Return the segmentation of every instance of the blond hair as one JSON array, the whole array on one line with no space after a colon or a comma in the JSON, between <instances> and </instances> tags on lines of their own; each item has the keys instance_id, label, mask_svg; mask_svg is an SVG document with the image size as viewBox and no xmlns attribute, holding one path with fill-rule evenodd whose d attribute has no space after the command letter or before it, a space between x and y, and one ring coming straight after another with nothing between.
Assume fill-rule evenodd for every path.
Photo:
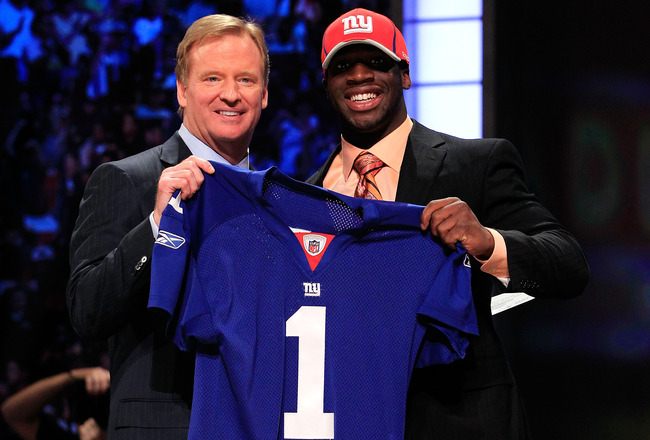
<instances>
[{"instance_id":1,"label":"blond hair","mask_svg":"<svg viewBox=\"0 0 650 440\"><path fill-rule=\"evenodd\" d=\"M251 21L224 14L213 14L201 18L195 21L187 30L183 39L179 44L177 48L175 73L178 80L181 84L186 84L187 76L189 69L189 53L195 45L200 45L203 41L207 39L229 35L250 36L258 48L263 61L264 83L264 87L268 84L270 68L269 55L262 28L257 24Z\"/></svg>"}]
</instances>

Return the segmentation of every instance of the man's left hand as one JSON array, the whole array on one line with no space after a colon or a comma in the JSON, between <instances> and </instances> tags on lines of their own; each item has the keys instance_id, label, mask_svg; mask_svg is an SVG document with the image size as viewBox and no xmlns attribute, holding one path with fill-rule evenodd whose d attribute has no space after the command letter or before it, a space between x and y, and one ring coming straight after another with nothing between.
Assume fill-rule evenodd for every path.
<instances>
[{"instance_id":1,"label":"man's left hand","mask_svg":"<svg viewBox=\"0 0 650 440\"><path fill-rule=\"evenodd\" d=\"M454 249L459 241L471 255L480 260L488 260L494 250L494 239L492 235L479 221L468 205L457 197L452 197L430 201L426 206L421 215L421 230L430 229L432 234L437 237L448 247Z\"/></svg>"}]
</instances>

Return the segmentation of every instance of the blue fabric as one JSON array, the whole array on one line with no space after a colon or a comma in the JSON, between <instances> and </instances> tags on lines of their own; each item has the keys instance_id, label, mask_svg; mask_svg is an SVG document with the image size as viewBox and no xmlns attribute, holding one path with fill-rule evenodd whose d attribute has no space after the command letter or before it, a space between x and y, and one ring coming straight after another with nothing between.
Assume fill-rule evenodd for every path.
<instances>
[{"instance_id":1,"label":"blue fabric","mask_svg":"<svg viewBox=\"0 0 650 440\"><path fill-rule=\"evenodd\" d=\"M216 172L207 177L196 197L166 208L160 226L161 234L154 247L149 307L164 309L169 315L169 334L180 348L197 352L194 393L189 438L267 439L288 438L403 438L406 397L411 372L416 364L447 363L462 358L468 343L465 336L478 333L470 287L470 269L464 249L446 250L418 229L422 206L351 198L293 180L276 169L256 172L215 164ZM307 256L311 250L320 260L312 271ZM299 240L295 229L310 233L313 240ZM424 338L427 329L437 335L430 340Z\"/></svg>"}]
</instances>

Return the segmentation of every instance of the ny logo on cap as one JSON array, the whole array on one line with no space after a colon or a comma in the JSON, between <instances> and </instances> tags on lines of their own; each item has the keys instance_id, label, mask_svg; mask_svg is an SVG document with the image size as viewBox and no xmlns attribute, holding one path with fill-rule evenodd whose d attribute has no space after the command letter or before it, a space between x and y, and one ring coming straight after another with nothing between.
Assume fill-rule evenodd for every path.
<instances>
[{"instance_id":1,"label":"ny logo on cap","mask_svg":"<svg viewBox=\"0 0 650 440\"><path fill-rule=\"evenodd\" d=\"M372 17L370 16L356 15L358 16L352 16L344 17L342 20L344 27L344 35L352 33L373 33Z\"/></svg>"}]
</instances>

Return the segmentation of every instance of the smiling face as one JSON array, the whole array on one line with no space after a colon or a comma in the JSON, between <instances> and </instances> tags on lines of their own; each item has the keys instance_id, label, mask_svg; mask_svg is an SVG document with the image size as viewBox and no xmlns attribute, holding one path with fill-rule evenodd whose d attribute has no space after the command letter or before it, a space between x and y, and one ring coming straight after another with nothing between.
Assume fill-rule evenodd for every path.
<instances>
[{"instance_id":1,"label":"smiling face","mask_svg":"<svg viewBox=\"0 0 650 440\"><path fill-rule=\"evenodd\" d=\"M409 89L411 84L408 69L403 69L382 51L370 45L357 44L341 49L331 61L323 81L328 99L338 113L344 138L357 147L366 148L377 142L398 127L408 117L403 96L403 89Z\"/></svg>"},{"instance_id":2,"label":"smiling face","mask_svg":"<svg viewBox=\"0 0 650 440\"><path fill-rule=\"evenodd\" d=\"M183 109L183 123L192 134L219 153L232 164L238 163L245 157L247 149L262 111L268 105L268 90L264 81L264 66L261 53L251 38L246 35L227 34L222 36L205 40L191 49L189 53L189 70L184 84L177 80L177 96L179 104Z\"/></svg>"}]
</instances>

